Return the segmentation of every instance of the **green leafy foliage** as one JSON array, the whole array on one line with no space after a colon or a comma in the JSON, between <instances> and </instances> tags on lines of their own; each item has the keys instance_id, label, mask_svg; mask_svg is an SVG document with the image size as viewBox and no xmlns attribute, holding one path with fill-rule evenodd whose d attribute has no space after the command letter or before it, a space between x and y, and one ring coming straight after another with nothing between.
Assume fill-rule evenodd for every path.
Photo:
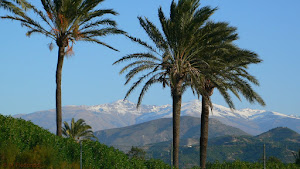
<instances>
[{"instance_id":1,"label":"green leafy foliage","mask_svg":"<svg viewBox=\"0 0 300 169\"><path fill-rule=\"evenodd\" d=\"M299 153L295 153L293 154L295 159L295 164L299 166L300 168L300 148L298 152Z\"/></svg>"},{"instance_id":2,"label":"green leafy foliage","mask_svg":"<svg viewBox=\"0 0 300 169\"><path fill-rule=\"evenodd\" d=\"M277 164L282 163L281 160L276 157L272 156L267 159L267 163L279 163Z\"/></svg>"},{"instance_id":3,"label":"green leafy foliage","mask_svg":"<svg viewBox=\"0 0 300 169\"><path fill-rule=\"evenodd\" d=\"M18 168L26 166L31 167L34 165L43 168L55 168L74 169L79 168L80 146L73 138L65 138L59 137L42 128L30 122L21 119L17 119L0 115L0 168ZM120 151L102 144L94 141L87 140L82 143L83 155L83 164L84 168L99 168L103 169L110 168L153 168L169 168L171 167L159 160L152 160L148 161L134 158L130 159L127 155Z\"/></svg>"},{"instance_id":4,"label":"green leafy foliage","mask_svg":"<svg viewBox=\"0 0 300 169\"><path fill-rule=\"evenodd\" d=\"M142 149L137 147L132 146L131 150L127 153L128 157L130 158L145 159L146 152Z\"/></svg>"}]
</instances>

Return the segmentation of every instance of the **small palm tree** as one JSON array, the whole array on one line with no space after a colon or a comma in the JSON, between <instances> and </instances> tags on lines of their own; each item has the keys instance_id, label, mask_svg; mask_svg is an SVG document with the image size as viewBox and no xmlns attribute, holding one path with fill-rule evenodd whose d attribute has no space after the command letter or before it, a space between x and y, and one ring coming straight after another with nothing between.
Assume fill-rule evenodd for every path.
<instances>
[{"instance_id":1,"label":"small palm tree","mask_svg":"<svg viewBox=\"0 0 300 169\"><path fill-rule=\"evenodd\" d=\"M30 30L25 34L29 36L34 33L42 34L52 39L58 47L58 59L56 73L56 113L57 133L58 137L62 135L62 114L61 91L61 81L63 64L65 56L73 54L72 48L75 41L83 41L96 43L117 51L116 49L101 41L97 38L113 34L122 34L124 32L116 28L116 22L104 17L108 14L117 15L117 13L111 9L96 9L96 7L105 0L41 0L43 10L39 10L34 6L30 5L30 7L37 15L40 20L35 20L35 17L31 18L22 10L13 10L14 16L9 15L0 18L9 19L21 22L21 24ZM50 51L53 47L52 41L49 46ZM17 2L22 2L18 0Z\"/></svg>"},{"instance_id":2,"label":"small palm tree","mask_svg":"<svg viewBox=\"0 0 300 169\"><path fill-rule=\"evenodd\" d=\"M96 138L93 133L91 129L93 128L89 125L87 125L83 119L78 119L75 123L74 118L72 118L70 125L65 121L64 122L64 126L62 130L63 135L67 137L72 138L78 142L82 140L88 140L92 138Z\"/></svg>"}]
</instances>

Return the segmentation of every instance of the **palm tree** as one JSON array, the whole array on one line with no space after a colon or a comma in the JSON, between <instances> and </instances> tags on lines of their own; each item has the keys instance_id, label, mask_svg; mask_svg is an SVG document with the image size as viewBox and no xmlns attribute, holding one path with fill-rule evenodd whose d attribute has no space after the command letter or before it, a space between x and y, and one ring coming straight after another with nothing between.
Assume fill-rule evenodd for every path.
<instances>
[{"instance_id":1,"label":"palm tree","mask_svg":"<svg viewBox=\"0 0 300 169\"><path fill-rule=\"evenodd\" d=\"M1 18L15 20L21 22L21 24L30 30L25 34L29 36L34 33L40 33L54 40L58 48L58 59L56 73L56 113L57 133L58 137L62 135L62 114L61 91L61 85L62 69L65 56L72 54L72 48L75 41L83 41L96 43L117 51L116 49L101 41L97 38L112 34L122 34L124 32L116 28L116 22L110 19L104 18L107 14L116 15L118 14L111 9L95 9L97 5L98 5L105 0L41 0L43 11L39 10L35 7L31 5L31 9L38 15L40 22L33 19L26 15L24 11L14 11L14 16L7 15ZM53 48L52 42L49 46L50 50Z\"/></svg>"},{"instance_id":2,"label":"palm tree","mask_svg":"<svg viewBox=\"0 0 300 169\"><path fill-rule=\"evenodd\" d=\"M202 96L201 126L200 149L200 162L201 168L205 168L206 160L206 153L208 137L208 123L210 108L212 111L213 106L210 98L212 95L215 89L217 89L223 97L231 109L235 108L234 104L229 93L230 92L240 100L241 100L240 95L244 96L250 103L256 102L264 106L265 104L263 100L252 88L250 84L259 85L258 80L247 72L249 65L261 63L262 60L254 52L237 47L233 42L239 38L235 27L230 27L226 22L219 22L217 23L207 23L208 30L203 29L203 33L207 32L206 40L199 44L199 48L204 48L198 52L199 58L206 64L199 64L198 71L201 72L201 76L198 80L197 86L191 84L191 86L197 94L198 96ZM205 44L209 41L209 45Z\"/></svg>"},{"instance_id":3,"label":"palm tree","mask_svg":"<svg viewBox=\"0 0 300 169\"><path fill-rule=\"evenodd\" d=\"M214 56L210 56L207 61L208 65L203 71L204 76L202 78L202 82L200 86L201 90L197 90L198 94L202 95L201 127L200 148L200 162L201 168L205 168L206 160L206 153L208 137L208 121L210 109L212 109L212 105L210 97L212 96L214 89L217 89L226 101L230 108L234 109L234 105L232 101L230 96L229 91L233 93L237 98L241 100L239 95L243 95L250 103L257 102L262 105L266 105L263 100L251 87L250 82L256 85L260 85L259 84L256 78L248 73L247 69L250 64L256 64L262 62L255 53L247 50L240 49L232 44L233 43L229 41L228 47L226 47L227 51L225 52L223 49L222 53L214 53Z\"/></svg>"},{"instance_id":4,"label":"palm tree","mask_svg":"<svg viewBox=\"0 0 300 169\"><path fill-rule=\"evenodd\" d=\"M25 0L12 0L10 1L6 0L0 0L0 8L6 9L6 10L14 12L15 11L21 11L21 9L22 8L25 9L31 8L30 7L31 5ZM20 8L19 5L20 6L22 7Z\"/></svg>"},{"instance_id":5,"label":"palm tree","mask_svg":"<svg viewBox=\"0 0 300 169\"><path fill-rule=\"evenodd\" d=\"M188 87L191 87L195 94L201 93L196 91L196 87L200 85L200 80L202 76L201 70L198 68L207 64L198 54L202 52L208 52L214 49L213 42L208 39L218 35L218 30L210 34L210 30L220 29L218 25L207 21L216 9L213 9L207 6L199 9L199 0L179 0L178 3L172 2L170 9L170 17L166 18L161 8L158 9L158 13L162 31L161 31L151 22L146 18L138 17L140 24L155 45L154 47L139 39L133 37L129 37L134 41L137 42L147 48L150 52L140 53L136 53L125 56L118 60L114 64L120 63L126 61L133 61L120 71L121 74L129 71L126 76L126 85L140 72L147 71L147 73L142 76L135 82L133 84L126 94L125 99L127 98L136 87L145 82L139 97L137 106L140 105L144 95L146 93L150 86L156 83L161 83L164 87L169 86L171 90L171 95L173 102L173 146L174 150L173 157L173 163L175 167L179 167L178 153L179 155L179 139L180 119L182 95Z\"/></svg>"},{"instance_id":6,"label":"palm tree","mask_svg":"<svg viewBox=\"0 0 300 169\"><path fill-rule=\"evenodd\" d=\"M70 125L65 121L64 122L64 126L62 130L62 134L67 137L70 138L72 138L78 142L84 140L88 140L92 138L96 138L93 133L91 129L93 128L89 125L87 125L83 119L79 119L75 122L73 117L70 124Z\"/></svg>"}]
</instances>

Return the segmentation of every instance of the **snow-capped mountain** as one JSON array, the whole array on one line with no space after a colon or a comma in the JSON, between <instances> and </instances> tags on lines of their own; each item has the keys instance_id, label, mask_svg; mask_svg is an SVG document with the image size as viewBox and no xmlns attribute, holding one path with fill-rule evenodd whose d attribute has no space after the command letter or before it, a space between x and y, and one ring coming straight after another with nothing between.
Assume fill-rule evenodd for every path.
<instances>
[{"instance_id":1,"label":"snow-capped mountain","mask_svg":"<svg viewBox=\"0 0 300 169\"><path fill-rule=\"evenodd\" d=\"M69 122L74 117L75 119L84 118L87 124L91 125L94 131L106 129L122 127L137 124L144 122L150 121L155 119L172 117L172 105L155 106L153 105L141 105L139 109L136 108L136 104L126 100L119 100L109 104L104 104L93 106L67 106L63 107L63 121ZM262 110L245 109L232 111L231 109L220 105L213 104L213 110L210 114L210 118L214 118L217 119L223 123L241 129L249 134L256 135L276 127L288 127L300 133L300 118L296 116L292 116L270 111ZM55 119L55 109L42 111L29 114L17 115L14 117L19 117L31 121L36 124L50 130L51 132L55 132L56 128ZM181 116L189 116L200 117L201 109L201 103L198 99L187 103L182 103L182 109Z\"/></svg>"}]
</instances>

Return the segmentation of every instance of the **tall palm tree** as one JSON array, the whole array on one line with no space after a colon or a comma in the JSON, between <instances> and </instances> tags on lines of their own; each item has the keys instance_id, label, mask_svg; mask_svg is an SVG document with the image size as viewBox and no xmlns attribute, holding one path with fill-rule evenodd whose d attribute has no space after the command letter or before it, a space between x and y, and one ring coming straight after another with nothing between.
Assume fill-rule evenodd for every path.
<instances>
[{"instance_id":1,"label":"tall palm tree","mask_svg":"<svg viewBox=\"0 0 300 169\"><path fill-rule=\"evenodd\" d=\"M91 129L93 128L89 125L87 125L83 119L79 119L75 122L74 118L72 118L70 125L65 121L64 122L64 126L62 130L62 134L67 137L72 138L78 142L84 140L88 140L92 138L96 138L93 133Z\"/></svg>"},{"instance_id":2,"label":"tall palm tree","mask_svg":"<svg viewBox=\"0 0 300 169\"><path fill-rule=\"evenodd\" d=\"M257 64L262 61L254 52L237 47L233 42L239 38L235 27L230 27L228 23L222 22L213 23L208 21L204 27L200 28L199 35L203 38L198 44L196 52L197 56L195 60L192 64L197 64L196 68L199 75L197 78L191 78L187 83L199 97L202 96L201 130L200 145L200 160L201 168L205 168L206 158L206 151L208 136L208 125L209 111L213 108L210 97L212 96L214 89L218 89L221 94L231 109L234 109L234 105L231 98L230 92L240 99L240 95L244 96L250 103L256 102L262 105L266 105L263 100L252 88L250 84L259 85L259 84L256 78L248 73L247 70L250 64Z\"/></svg>"},{"instance_id":3,"label":"tall palm tree","mask_svg":"<svg viewBox=\"0 0 300 169\"><path fill-rule=\"evenodd\" d=\"M263 100L251 87L250 82L256 85L260 85L259 84L256 78L248 73L247 69L250 64L256 64L262 62L255 53L250 51L241 49L235 46L229 41L223 41L222 43L226 42L228 47L224 48L221 53L217 52L212 52L215 54L207 57L207 61L208 65L203 71L202 84L197 88L201 88L201 90L197 90L198 94L202 95L201 127L200 148L200 162L201 168L205 168L206 160L206 153L208 137L208 122L210 109L212 109L212 105L210 97L212 96L214 89L217 89L226 101L230 108L234 109L234 105L231 99L231 95L228 93L230 92L236 96L240 101L240 95L244 96L250 103L257 102L262 105L266 105ZM234 31L232 29L232 34Z\"/></svg>"},{"instance_id":4,"label":"tall palm tree","mask_svg":"<svg viewBox=\"0 0 300 169\"><path fill-rule=\"evenodd\" d=\"M131 54L123 57L114 63L115 64L127 61L133 61L120 71L121 74L127 72L125 85L127 84L140 72L146 71L147 73L142 76L135 82L133 84L126 94L125 99L127 98L136 87L145 82L138 99L138 106L140 105L144 95L146 93L150 86L156 83L161 83L164 87L169 86L171 90L171 95L173 102L173 146L174 150L173 157L173 163L175 167L179 167L179 162L178 158L179 152L179 136L182 95L188 87L192 88L195 94L199 94L196 91L196 87L200 85L200 80L202 76L201 70L198 68L207 64L198 54L202 52L208 52L216 47L213 45L214 41L207 40L210 38L215 39L211 36L218 36L218 30L211 34L209 30L220 29L218 25L208 21L209 17L216 11L208 6L197 9L200 5L199 0L179 0L178 3L172 1L170 9L170 17L166 18L161 8L158 9L158 13L162 31L161 31L151 22L146 18L138 17L140 24L155 45L154 47L141 40L136 38L130 37L133 41L137 42L147 48L150 52Z\"/></svg>"},{"instance_id":5,"label":"tall palm tree","mask_svg":"<svg viewBox=\"0 0 300 169\"><path fill-rule=\"evenodd\" d=\"M54 40L58 48L58 59L56 73L56 113L57 133L58 137L62 135L62 114L61 91L61 85L62 69L65 56L72 54L72 48L75 41L84 41L96 43L117 51L116 49L101 41L97 38L112 34L120 34L124 32L116 28L116 22L104 17L108 14L117 15L117 13L111 9L96 9L96 7L105 0L40 0L44 9L40 10L33 6L30 7L38 16L40 20L35 20L31 18L23 11L14 11L14 16L9 15L1 18L15 20L21 22L21 24L30 30L25 34L29 36L34 33L40 33ZM51 51L53 43L51 43L49 47Z\"/></svg>"}]
</instances>

